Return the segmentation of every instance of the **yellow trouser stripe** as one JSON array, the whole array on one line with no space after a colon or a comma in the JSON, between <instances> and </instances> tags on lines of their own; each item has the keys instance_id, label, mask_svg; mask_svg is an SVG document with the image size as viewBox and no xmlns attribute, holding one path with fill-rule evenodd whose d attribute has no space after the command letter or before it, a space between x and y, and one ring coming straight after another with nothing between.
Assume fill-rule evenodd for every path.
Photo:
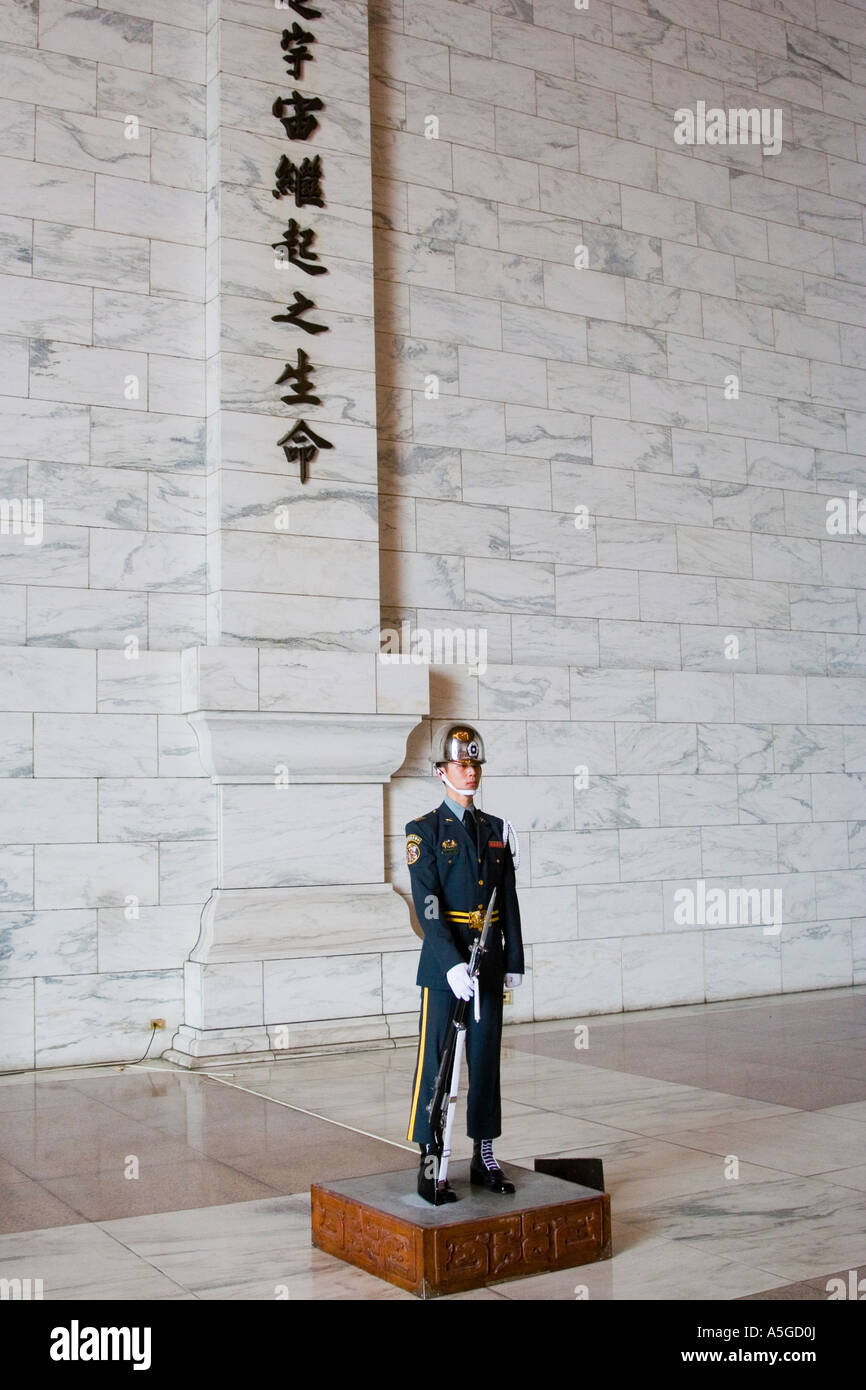
<instances>
[{"instance_id":1,"label":"yellow trouser stripe","mask_svg":"<svg viewBox=\"0 0 866 1390\"><path fill-rule=\"evenodd\" d=\"M425 986L423 993L422 1012L416 1077L407 1136L408 1140L412 1141L415 1120L420 1090L424 1058L428 1000L428 990Z\"/></svg>"}]
</instances>

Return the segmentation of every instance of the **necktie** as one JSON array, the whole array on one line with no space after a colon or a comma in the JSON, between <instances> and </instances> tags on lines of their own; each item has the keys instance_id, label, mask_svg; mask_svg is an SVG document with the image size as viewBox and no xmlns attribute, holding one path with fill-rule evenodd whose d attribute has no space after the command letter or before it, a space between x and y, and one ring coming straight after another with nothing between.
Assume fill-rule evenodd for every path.
<instances>
[{"instance_id":1,"label":"necktie","mask_svg":"<svg viewBox=\"0 0 866 1390\"><path fill-rule=\"evenodd\" d=\"M477 827L474 813L471 807L464 808L463 824L477 850Z\"/></svg>"}]
</instances>

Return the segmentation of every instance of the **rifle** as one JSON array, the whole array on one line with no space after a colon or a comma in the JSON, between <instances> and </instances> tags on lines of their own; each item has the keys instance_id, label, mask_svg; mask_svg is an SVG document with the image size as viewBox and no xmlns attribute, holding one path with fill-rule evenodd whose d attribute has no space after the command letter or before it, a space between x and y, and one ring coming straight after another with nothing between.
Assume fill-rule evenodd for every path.
<instances>
[{"instance_id":1,"label":"rifle","mask_svg":"<svg viewBox=\"0 0 866 1390\"><path fill-rule=\"evenodd\" d=\"M444 1188L451 1151L450 1147L467 1026L466 1017L471 1001L455 998L449 1022L447 1038L438 1069L428 1110L432 1139L439 1157L437 1186ZM487 908L481 933L473 946L468 965L469 976L477 982L473 1002L476 1022L480 1017L480 1003L478 993L478 978L483 957L486 951L496 892L495 887Z\"/></svg>"}]
</instances>

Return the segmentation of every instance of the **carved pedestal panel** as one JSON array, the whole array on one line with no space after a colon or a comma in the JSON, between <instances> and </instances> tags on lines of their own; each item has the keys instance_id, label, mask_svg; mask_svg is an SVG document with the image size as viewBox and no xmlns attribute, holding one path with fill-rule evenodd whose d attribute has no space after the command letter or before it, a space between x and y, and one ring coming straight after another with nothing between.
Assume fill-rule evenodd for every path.
<instances>
[{"instance_id":1,"label":"carved pedestal panel","mask_svg":"<svg viewBox=\"0 0 866 1390\"><path fill-rule=\"evenodd\" d=\"M311 1187L313 1243L321 1249L426 1299L463 1291L502 1280L562 1270L610 1257L610 1199L606 1194L543 1174L517 1168L510 1171L518 1190L513 1196L498 1196L469 1186L468 1163L454 1164L448 1178L462 1200L436 1209L415 1194L413 1173L405 1171Z\"/></svg>"}]
</instances>

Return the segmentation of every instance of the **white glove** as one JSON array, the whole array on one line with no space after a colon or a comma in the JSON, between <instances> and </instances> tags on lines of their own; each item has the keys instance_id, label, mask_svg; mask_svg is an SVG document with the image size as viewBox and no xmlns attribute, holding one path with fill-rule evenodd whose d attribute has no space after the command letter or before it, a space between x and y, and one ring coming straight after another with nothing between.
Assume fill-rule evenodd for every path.
<instances>
[{"instance_id":1,"label":"white glove","mask_svg":"<svg viewBox=\"0 0 866 1390\"><path fill-rule=\"evenodd\" d=\"M518 973L506 973L505 978L505 984L507 988L514 988L520 986L523 980L523 975Z\"/></svg>"},{"instance_id":2,"label":"white glove","mask_svg":"<svg viewBox=\"0 0 866 1390\"><path fill-rule=\"evenodd\" d=\"M467 1000L471 999L475 989L475 981L469 974L468 967L463 961L449 969L446 975L446 979L452 991L458 999Z\"/></svg>"}]
</instances>

